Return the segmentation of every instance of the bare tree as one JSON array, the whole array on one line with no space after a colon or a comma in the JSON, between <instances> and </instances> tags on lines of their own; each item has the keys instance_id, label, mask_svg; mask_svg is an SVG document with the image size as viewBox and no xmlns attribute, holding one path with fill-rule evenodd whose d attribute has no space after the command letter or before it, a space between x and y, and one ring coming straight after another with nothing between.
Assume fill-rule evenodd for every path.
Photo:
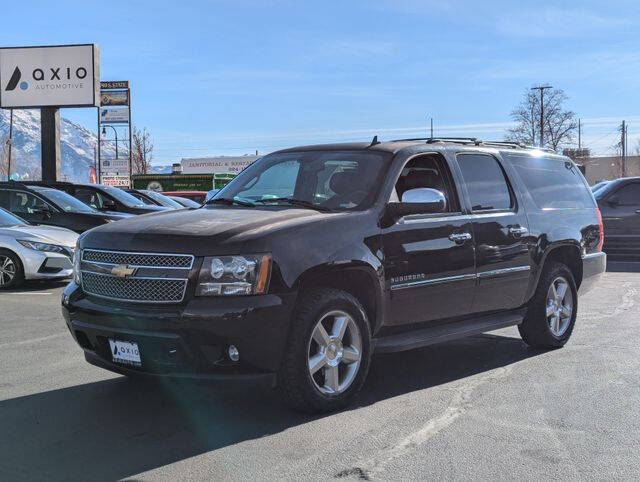
<instances>
[{"instance_id":1,"label":"bare tree","mask_svg":"<svg viewBox=\"0 0 640 482\"><path fill-rule=\"evenodd\" d=\"M146 174L150 167L153 156L153 144L151 141L151 137L146 127L141 130L134 126L132 129L132 174Z\"/></svg>"},{"instance_id":2,"label":"bare tree","mask_svg":"<svg viewBox=\"0 0 640 482\"><path fill-rule=\"evenodd\" d=\"M573 141L575 133L578 127L574 112L563 109L563 104L568 98L562 89L551 89L544 94L543 130L545 146L557 151L563 146L569 145ZM524 94L522 102L511 112L511 117L516 123L515 127L509 129L506 136L507 140L519 142L528 145L535 145L539 143L540 137L540 120L541 108L540 95L528 89Z\"/></svg>"},{"instance_id":3,"label":"bare tree","mask_svg":"<svg viewBox=\"0 0 640 482\"><path fill-rule=\"evenodd\" d=\"M8 132L5 136L0 136L0 180L2 180L9 175L8 171L9 165L9 144Z\"/></svg>"}]
</instances>

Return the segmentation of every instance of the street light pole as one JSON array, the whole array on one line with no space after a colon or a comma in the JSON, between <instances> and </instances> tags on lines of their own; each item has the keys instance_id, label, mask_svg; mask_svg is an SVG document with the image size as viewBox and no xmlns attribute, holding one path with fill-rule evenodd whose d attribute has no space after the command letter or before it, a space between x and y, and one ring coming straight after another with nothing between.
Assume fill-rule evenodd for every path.
<instances>
[{"instance_id":1,"label":"street light pole","mask_svg":"<svg viewBox=\"0 0 640 482\"><path fill-rule=\"evenodd\" d=\"M116 153L116 159L120 158L119 157L118 152L118 138L117 131L113 126L109 125L103 125L102 132L102 134L106 136L106 127L109 127L113 129L115 135Z\"/></svg>"},{"instance_id":2,"label":"street light pole","mask_svg":"<svg viewBox=\"0 0 640 482\"><path fill-rule=\"evenodd\" d=\"M540 103L541 101L540 110L540 147L543 148L544 146L544 90L553 88L549 85L544 86L532 87L531 90L540 90Z\"/></svg>"}]
</instances>

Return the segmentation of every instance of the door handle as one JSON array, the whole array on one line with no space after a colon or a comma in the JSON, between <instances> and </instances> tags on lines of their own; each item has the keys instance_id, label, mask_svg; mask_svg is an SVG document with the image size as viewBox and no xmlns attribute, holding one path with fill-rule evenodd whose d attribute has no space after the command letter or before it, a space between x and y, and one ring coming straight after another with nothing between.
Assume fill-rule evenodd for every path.
<instances>
[{"instance_id":1,"label":"door handle","mask_svg":"<svg viewBox=\"0 0 640 482\"><path fill-rule=\"evenodd\" d=\"M470 233L464 232L462 233L453 233L448 236L450 240L461 244L467 241L472 239L472 237Z\"/></svg>"},{"instance_id":2,"label":"door handle","mask_svg":"<svg viewBox=\"0 0 640 482\"><path fill-rule=\"evenodd\" d=\"M528 233L528 229L524 227L520 226L512 226L508 228L508 230L509 234L515 237L519 237Z\"/></svg>"}]
</instances>

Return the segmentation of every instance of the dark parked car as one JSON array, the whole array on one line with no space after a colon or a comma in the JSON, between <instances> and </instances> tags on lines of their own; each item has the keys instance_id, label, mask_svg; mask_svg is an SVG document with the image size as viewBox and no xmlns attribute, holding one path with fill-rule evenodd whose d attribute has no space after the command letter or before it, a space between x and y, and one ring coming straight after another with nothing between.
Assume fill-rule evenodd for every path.
<instances>
[{"instance_id":1,"label":"dark parked car","mask_svg":"<svg viewBox=\"0 0 640 482\"><path fill-rule=\"evenodd\" d=\"M68 327L90 363L128 376L175 377L229 381L263 379L278 387L285 401L297 409L314 412L333 410L346 404L364 384L372 355L412 349L517 324L525 343L538 348L562 348L574 330L579 294L590 289L605 270L606 255L601 252L603 230L598 210L583 175L569 158L505 143L438 139L380 142L299 147L268 154L243 171L200 210L161 213L97 228L79 238L74 281L63 291L62 310Z\"/></svg>"},{"instance_id":2,"label":"dark parked car","mask_svg":"<svg viewBox=\"0 0 640 482\"><path fill-rule=\"evenodd\" d=\"M127 214L111 214L100 212L85 204L65 192L51 188L35 185L26 185L14 182L0 183L0 206L33 224L47 225L63 227L80 233L97 226L129 217Z\"/></svg>"},{"instance_id":3,"label":"dark parked car","mask_svg":"<svg viewBox=\"0 0 640 482\"><path fill-rule=\"evenodd\" d=\"M144 190L128 189L125 191L140 200L144 203L148 205L164 206L170 209L182 209L184 206L161 193L155 191L149 190Z\"/></svg>"},{"instance_id":4,"label":"dark parked car","mask_svg":"<svg viewBox=\"0 0 640 482\"><path fill-rule=\"evenodd\" d=\"M167 196L171 199L175 201L181 205L182 207L191 208L200 208L202 205L190 199L178 196Z\"/></svg>"},{"instance_id":5,"label":"dark parked car","mask_svg":"<svg viewBox=\"0 0 640 482\"><path fill-rule=\"evenodd\" d=\"M63 182L27 182L26 185L33 186L39 185L49 187L63 191L67 193L91 207L99 211L135 214L144 214L154 212L167 210L168 208L161 206L148 205L121 189L115 187L98 184L79 184Z\"/></svg>"},{"instance_id":6,"label":"dark parked car","mask_svg":"<svg viewBox=\"0 0 640 482\"><path fill-rule=\"evenodd\" d=\"M603 218L605 235L604 244L604 250L608 255L635 258L640 257L640 177L631 177L618 179L609 182L594 193Z\"/></svg>"}]
</instances>

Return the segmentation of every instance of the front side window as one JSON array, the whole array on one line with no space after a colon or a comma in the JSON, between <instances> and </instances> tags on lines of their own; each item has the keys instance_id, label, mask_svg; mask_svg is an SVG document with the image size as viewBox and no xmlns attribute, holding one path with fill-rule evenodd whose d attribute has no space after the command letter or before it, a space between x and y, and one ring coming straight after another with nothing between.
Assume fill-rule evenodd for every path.
<instances>
[{"instance_id":1,"label":"front side window","mask_svg":"<svg viewBox=\"0 0 640 482\"><path fill-rule=\"evenodd\" d=\"M619 205L624 205L635 206L640 205L640 183L632 183L624 186L614 193L613 196L617 198Z\"/></svg>"},{"instance_id":2,"label":"front side window","mask_svg":"<svg viewBox=\"0 0 640 482\"><path fill-rule=\"evenodd\" d=\"M470 199L472 211L493 210L506 210L510 209L515 205L504 173L498 162L493 156L480 154L459 154L457 158Z\"/></svg>"},{"instance_id":3,"label":"front side window","mask_svg":"<svg viewBox=\"0 0 640 482\"><path fill-rule=\"evenodd\" d=\"M41 195L57 205L66 212L72 212L91 213L95 212L93 209L67 193L59 190L51 189L41 189L43 190L38 190Z\"/></svg>"},{"instance_id":4,"label":"front side window","mask_svg":"<svg viewBox=\"0 0 640 482\"><path fill-rule=\"evenodd\" d=\"M321 208L340 211L365 209L371 205L378 192L388 166L389 153L353 151L343 152L312 151L299 153L283 153L265 156L246 169L213 197L212 201L230 199L240 201L248 205L264 206L277 205L283 206L290 205L292 200Z\"/></svg>"},{"instance_id":5,"label":"front side window","mask_svg":"<svg viewBox=\"0 0 640 482\"><path fill-rule=\"evenodd\" d=\"M87 205L95 209L101 209L104 204L104 198L99 192L92 189L82 188L76 188L75 193L75 197Z\"/></svg>"}]
</instances>

